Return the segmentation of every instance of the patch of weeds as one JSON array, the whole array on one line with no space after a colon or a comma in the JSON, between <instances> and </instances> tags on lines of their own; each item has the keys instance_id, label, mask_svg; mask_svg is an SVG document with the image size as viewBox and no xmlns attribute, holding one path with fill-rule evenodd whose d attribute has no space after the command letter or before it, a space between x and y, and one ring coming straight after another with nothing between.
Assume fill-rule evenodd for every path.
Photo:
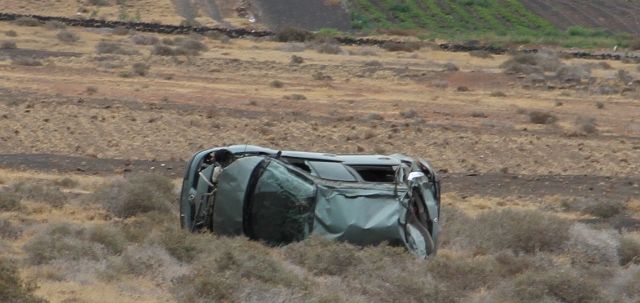
<instances>
[{"instance_id":1,"label":"patch of weeds","mask_svg":"<svg viewBox=\"0 0 640 303\"><path fill-rule=\"evenodd\" d=\"M384 118L381 114L377 113L369 113L365 118L365 120L370 121L383 121L384 119Z\"/></svg>"},{"instance_id":2,"label":"patch of weeds","mask_svg":"<svg viewBox=\"0 0 640 303\"><path fill-rule=\"evenodd\" d=\"M515 55L510 59L504 62L501 66L504 70L505 73L512 74L528 74L541 73L545 71L556 71L562 64L560 59L556 53L546 51L535 53L520 53Z\"/></svg>"},{"instance_id":3,"label":"patch of weeds","mask_svg":"<svg viewBox=\"0 0 640 303\"><path fill-rule=\"evenodd\" d=\"M319 71L312 74L312 78L317 81L328 81L332 80L332 77L323 73Z\"/></svg>"},{"instance_id":4,"label":"patch of weeds","mask_svg":"<svg viewBox=\"0 0 640 303\"><path fill-rule=\"evenodd\" d=\"M583 206L582 212L596 217L605 219L613 217L624 212L627 206L622 202L609 200L605 201L591 200L589 201L583 201L584 205Z\"/></svg>"},{"instance_id":5,"label":"patch of weeds","mask_svg":"<svg viewBox=\"0 0 640 303\"><path fill-rule=\"evenodd\" d=\"M458 66L450 62L443 64L443 69L446 71L451 72L455 72L460 70Z\"/></svg>"},{"instance_id":6,"label":"patch of weeds","mask_svg":"<svg viewBox=\"0 0 640 303\"><path fill-rule=\"evenodd\" d=\"M123 26L119 26L114 28L113 28L111 32L113 35L124 36L129 34L130 30L127 28Z\"/></svg>"},{"instance_id":7,"label":"patch of weeds","mask_svg":"<svg viewBox=\"0 0 640 303\"><path fill-rule=\"evenodd\" d=\"M153 55L164 56L175 56L176 54L176 52L172 47L164 45L154 45L152 52Z\"/></svg>"},{"instance_id":8,"label":"patch of weeds","mask_svg":"<svg viewBox=\"0 0 640 303\"><path fill-rule=\"evenodd\" d=\"M603 102L598 101L597 103L596 101L596 105L595 103L597 109L604 109L605 105Z\"/></svg>"},{"instance_id":9,"label":"patch of weeds","mask_svg":"<svg viewBox=\"0 0 640 303\"><path fill-rule=\"evenodd\" d=\"M505 97L507 96L504 92L500 91L493 91L495 92L491 92L490 95L492 97Z\"/></svg>"},{"instance_id":10,"label":"patch of weeds","mask_svg":"<svg viewBox=\"0 0 640 303\"><path fill-rule=\"evenodd\" d=\"M170 179L159 175L152 174L148 175L135 175L129 176L126 180L116 181L91 195L91 199L101 203L109 211L117 217L126 218L151 212L155 212L166 213L171 211L176 198L173 192L173 185Z\"/></svg>"},{"instance_id":11,"label":"patch of weeds","mask_svg":"<svg viewBox=\"0 0 640 303\"><path fill-rule=\"evenodd\" d=\"M17 49L17 44L13 41L4 41L0 42L0 49L8 50L9 49Z\"/></svg>"},{"instance_id":12,"label":"patch of weeds","mask_svg":"<svg viewBox=\"0 0 640 303\"><path fill-rule=\"evenodd\" d=\"M177 39L175 52L177 55L181 55L196 56L200 54L200 52L208 50L208 48L200 41L193 39Z\"/></svg>"},{"instance_id":13,"label":"patch of weeds","mask_svg":"<svg viewBox=\"0 0 640 303\"><path fill-rule=\"evenodd\" d=\"M342 49L338 43L332 40L327 40L329 41L324 41L320 43L314 43L312 47L315 50L320 53L325 54L332 54L336 55L344 53Z\"/></svg>"},{"instance_id":14,"label":"patch of weeds","mask_svg":"<svg viewBox=\"0 0 640 303\"><path fill-rule=\"evenodd\" d=\"M127 246L118 258L112 259L111 263L103 273L102 271L102 276L108 280L114 280L119 278L123 275L131 275L139 277L151 277L155 282L167 283L185 272L177 260L170 256L166 250L157 245L139 244Z\"/></svg>"},{"instance_id":15,"label":"patch of weeds","mask_svg":"<svg viewBox=\"0 0 640 303\"><path fill-rule=\"evenodd\" d=\"M484 112L478 111L474 111L470 113L471 117L476 118L487 118L488 116Z\"/></svg>"},{"instance_id":16,"label":"patch of weeds","mask_svg":"<svg viewBox=\"0 0 640 303\"><path fill-rule=\"evenodd\" d=\"M547 112L535 111L529 111L528 114L529 122L536 124L552 124L558 121L558 120L557 116Z\"/></svg>"},{"instance_id":17,"label":"patch of weeds","mask_svg":"<svg viewBox=\"0 0 640 303\"><path fill-rule=\"evenodd\" d=\"M61 30L56 36L59 41L70 44L70 43L74 43L80 40L80 39L77 35L72 32L65 30Z\"/></svg>"},{"instance_id":18,"label":"patch of weeds","mask_svg":"<svg viewBox=\"0 0 640 303\"><path fill-rule=\"evenodd\" d=\"M9 37L17 37L18 35L16 31L12 30L7 30L9 31L5 31L4 34Z\"/></svg>"}]
</instances>

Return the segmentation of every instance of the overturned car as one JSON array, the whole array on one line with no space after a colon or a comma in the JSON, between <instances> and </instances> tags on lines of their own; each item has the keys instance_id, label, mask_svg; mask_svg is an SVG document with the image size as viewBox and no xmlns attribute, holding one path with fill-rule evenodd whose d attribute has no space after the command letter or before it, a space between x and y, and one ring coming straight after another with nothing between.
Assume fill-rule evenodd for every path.
<instances>
[{"instance_id":1,"label":"overturned car","mask_svg":"<svg viewBox=\"0 0 640 303\"><path fill-rule=\"evenodd\" d=\"M440 212L440 184L434 171L426 161L413 159L402 155L345 155L292 151L279 151L251 145L235 145L200 151L193 156L187 167L180 198L180 216L182 228L194 231L208 229L218 234L232 236L241 235L273 245L280 245L302 240L313 234L358 245L376 245L384 242L394 245L402 245L415 255L425 257L436 253L440 227L438 223Z\"/></svg>"}]
</instances>

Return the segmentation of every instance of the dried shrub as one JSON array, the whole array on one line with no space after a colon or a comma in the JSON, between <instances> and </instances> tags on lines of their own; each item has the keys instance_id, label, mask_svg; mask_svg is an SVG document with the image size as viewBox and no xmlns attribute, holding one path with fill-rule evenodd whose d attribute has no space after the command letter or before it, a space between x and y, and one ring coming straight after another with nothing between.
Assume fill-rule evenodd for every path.
<instances>
[{"instance_id":1,"label":"dried shrub","mask_svg":"<svg viewBox=\"0 0 640 303\"><path fill-rule=\"evenodd\" d=\"M537 73L541 73L545 71L555 71L562 64L560 58L554 52L542 51L544 52L532 53L520 53L515 55L510 59L504 62L501 66L504 70L505 73L530 74Z\"/></svg>"},{"instance_id":2,"label":"dried shrub","mask_svg":"<svg viewBox=\"0 0 640 303\"><path fill-rule=\"evenodd\" d=\"M407 52L413 52L418 50L421 48L421 44L416 42L407 42L389 41L385 41L380 47L388 51L393 52L400 52L398 51Z\"/></svg>"},{"instance_id":3,"label":"dried shrub","mask_svg":"<svg viewBox=\"0 0 640 303\"><path fill-rule=\"evenodd\" d=\"M312 74L312 78L317 81L328 81L332 80L332 77L323 73L319 71Z\"/></svg>"},{"instance_id":4,"label":"dried shrub","mask_svg":"<svg viewBox=\"0 0 640 303\"><path fill-rule=\"evenodd\" d=\"M640 264L640 239L628 234L624 234L620 239L617 253L619 257L619 264L624 266L630 263Z\"/></svg>"},{"instance_id":5,"label":"dried shrub","mask_svg":"<svg viewBox=\"0 0 640 303\"><path fill-rule=\"evenodd\" d=\"M342 49L338 43L332 40L328 40L330 41L326 41L319 43L313 43L315 44L311 47L318 52L324 54L333 54L335 55L344 53Z\"/></svg>"},{"instance_id":6,"label":"dried shrub","mask_svg":"<svg viewBox=\"0 0 640 303\"><path fill-rule=\"evenodd\" d=\"M64 23L59 21L53 20L49 20L51 21L46 21L44 24L47 29L52 29L52 30L56 29L60 30L68 28L66 27L68 26Z\"/></svg>"},{"instance_id":7,"label":"dried shrub","mask_svg":"<svg viewBox=\"0 0 640 303\"><path fill-rule=\"evenodd\" d=\"M594 230L584 224L579 223L573 225L569 231L569 238L566 244L567 251L571 259L574 264L592 265L599 264L607 265L611 266L618 263L618 256L617 252L618 242L618 234L613 230Z\"/></svg>"},{"instance_id":8,"label":"dried shrub","mask_svg":"<svg viewBox=\"0 0 640 303\"><path fill-rule=\"evenodd\" d=\"M4 50L11 49L17 49L17 46L15 42L13 41L4 41L0 42L0 49L6 49Z\"/></svg>"},{"instance_id":9,"label":"dried shrub","mask_svg":"<svg viewBox=\"0 0 640 303\"><path fill-rule=\"evenodd\" d=\"M108 267L101 275L108 279L116 279L124 275L131 275L139 277L148 277L159 283L167 283L185 273L184 269L176 259L169 255L167 251L158 245L139 244L127 246L117 259L113 259Z\"/></svg>"},{"instance_id":10,"label":"dried shrub","mask_svg":"<svg viewBox=\"0 0 640 303\"><path fill-rule=\"evenodd\" d=\"M20 196L16 195L14 192L6 190L1 190L0 188L0 210L3 211L15 211L20 209L21 207L21 200Z\"/></svg>"},{"instance_id":11,"label":"dried shrub","mask_svg":"<svg viewBox=\"0 0 640 303\"><path fill-rule=\"evenodd\" d=\"M567 83L580 83L584 79L589 78L591 71L587 67L583 66L567 65L563 65L558 68L554 77L559 81Z\"/></svg>"},{"instance_id":12,"label":"dried shrub","mask_svg":"<svg viewBox=\"0 0 640 303\"><path fill-rule=\"evenodd\" d=\"M96 52L100 54L111 54L132 55L137 54L139 53L135 50L126 48L122 45L118 43L107 41L100 41L96 46Z\"/></svg>"},{"instance_id":13,"label":"dried shrub","mask_svg":"<svg viewBox=\"0 0 640 303\"><path fill-rule=\"evenodd\" d=\"M36 297L34 293L37 287L34 283L25 281L21 279L18 270L15 266L13 261L4 258L0 258L0 301L3 302L37 303L45 303L48 301Z\"/></svg>"},{"instance_id":14,"label":"dried shrub","mask_svg":"<svg viewBox=\"0 0 640 303\"><path fill-rule=\"evenodd\" d=\"M556 267L555 269L548 269L544 271L529 271L506 282L497 288L494 292L489 294L486 302L550 302L593 303L606 301L600 290L600 282L595 279L569 268Z\"/></svg>"},{"instance_id":15,"label":"dried shrub","mask_svg":"<svg viewBox=\"0 0 640 303\"><path fill-rule=\"evenodd\" d=\"M196 234L172 227L161 229L160 232L152 236L152 241L164 247L171 256L182 262L190 263L205 252L205 243L216 239L208 235Z\"/></svg>"},{"instance_id":16,"label":"dried shrub","mask_svg":"<svg viewBox=\"0 0 640 303\"><path fill-rule=\"evenodd\" d=\"M9 30L4 32L6 36L11 37L17 37L18 35L16 31L12 30Z\"/></svg>"},{"instance_id":17,"label":"dried shrub","mask_svg":"<svg viewBox=\"0 0 640 303\"><path fill-rule=\"evenodd\" d=\"M200 54L200 52L205 51L208 49L203 43L197 40L193 39L176 39L176 44L175 53L178 55L196 56Z\"/></svg>"},{"instance_id":18,"label":"dried shrub","mask_svg":"<svg viewBox=\"0 0 640 303\"><path fill-rule=\"evenodd\" d=\"M79 37L75 34L71 32L66 30L61 30L56 36L59 41L66 43L74 43L78 41L79 41Z\"/></svg>"},{"instance_id":19,"label":"dried shrub","mask_svg":"<svg viewBox=\"0 0 640 303\"><path fill-rule=\"evenodd\" d=\"M117 217L126 218L151 212L158 212L165 213L171 211L175 200L175 196L173 192L173 185L170 179L159 175L152 174L148 175L133 175L124 180L116 181L91 195L91 199L101 203L105 208Z\"/></svg>"},{"instance_id":20,"label":"dried shrub","mask_svg":"<svg viewBox=\"0 0 640 303\"><path fill-rule=\"evenodd\" d=\"M520 252L531 253L538 251L557 251L563 248L563 244L569 237L570 222L554 215L533 210L521 210L506 209L497 211L484 212L475 217L462 228L458 242L482 251L495 251L510 250L516 253Z\"/></svg>"},{"instance_id":21,"label":"dried shrub","mask_svg":"<svg viewBox=\"0 0 640 303\"><path fill-rule=\"evenodd\" d=\"M400 112L400 116L404 118L409 119L415 118L418 116L418 112L412 109L410 110Z\"/></svg>"},{"instance_id":22,"label":"dried shrub","mask_svg":"<svg viewBox=\"0 0 640 303\"><path fill-rule=\"evenodd\" d=\"M450 62L443 64L443 69L446 71L451 72L455 72L460 70L458 66Z\"/></svg>"},{"instance_id":23,"label":"dried shrub","mask_svg":"<svg viewBox=\"0 0 640 303\"><path fill-rule=\"evenodd\" d=\"M369 113L364 119L367 121L383 121L384 119L384 118L381 114L377 113Z\"/></svg>"},{"instance_id":24,"label":"dried shrub","mask_svg":"<svg viewBox=\"0 0 640 303\"><path fill-rule=\"evenodd\" d=\"M307 97L303 95L299 94L290 94L292 95L287 95L283 97L283 99L288 100L299 101L308 99L307 98Z\"/></svg>"},{"instance_id":25,"label":"dried shrub","mask_svg":"<svg viewBox=\"0 0 640 303\"><path fill-rule=\"evenodd\" d=\"M486 113L479 111L475 111L471 112L470 116L474 118L486 118L488 117Z\"/></svg>"},{"instance_id":26,"label":"dried shrub","mask_svg":"<svg viewBox=\"0 0 640 303\"><path fill-rule=\"evenodd\" d=\"M176 51L171 47L164 45L154 45L152 52L153 55L164 56L174 56L176 55Z\"/></svg>"},{"instance_id":27,"label":"dried shrub","mask_svg":"<svg viewBox=\"0 0 640 303\"><path fill-rule=\"evenodd\" d=\"M625 204L619 201L611 200L602 201L596 200L583 201L582 202L582 212L599 218L611 218L619 214L623 213L626 207Z\"/></svg>"},{"instance_id":28,"label":"dried shrub","mask_svg":"<svg viewBox=\"0 0 640 303\"><path fill-rule=\"evenodd\" d=\"M594 134L598 132L597 124L595 118L587 117L578 117L575 121L575 125L576 131L580 134Z\"/></svg>"},{"instance_id":29,"label":"dried shrub","mask_svg":"<svg viewBox=\"0 0 640 303\"><path fill-rule=\"evenodd\" d=\"M114 28L113 28L111 32L113 35L124 36L129 34L130 30L127 28L123 26L119 26Z\"/></svg>"},{"instance_id":30,"label":"dried shrub","mask_svg":"<svg viewBox=\"0 0 640 303\"><path fill-rule=\"evenodd\" d=\"M300 64L304 63L304 58L300 57L301 56L292 55L291 58L291 64Z\"/></svg>"},{"instance_id":31,"label":"dried shrub","mask_svg":"<svg viewBox=\"0 0 640 303\"><path fill-rule=\"evenodd\" d=\"M107 6L109 5L109 1L107 0L88 0L89 4L96 6Z\"/></svg>"},{"instance_id":32,"label":"dried shrub","mask_svg":"<svg viewBox=\"0 0 640 303\"><path fill-rule=\"evenodd\" d=\"M137 34L131 37L132 42L137 45L155 45L159 43L160 41L156 36Z\"/></svg>"},{"instance_id":33,"label":"dried shrub","mask_svg":"<svg viewBox=\"0 0 640 303\"><path fill-rule=\"evenodd\" d=\"M137 62L139 63L134 63L132 66L132 72L137 75L139 76L143 76L143 77L147 75L150 69L150 67L148 64Z\"/></svg>"},{"instance_id":34,"label":"dried shrub","mask_svg":"<svg viewBox=\"0 0 640 303\"><path fill-rule=\"evenodd\" d=\"M20 57L13 57L12 59L12 63L13 65L26 66L34 67L43 65L42 62L34 58L30 57L18 56Z\"/></svg>"},{"instance_id":35,"label":"dried shrub","mask_svg":"<svg viewBox=\"0 0 640 303\"><path fill-rule=\"evenodd\" d=\"M97 226L85 227L66 223L50 225L42 229L24 245L24 249L27 254L27 258L30 263L36 265L43 264L47 264L55 260L68 260L75 261L84 259L97 261L103 259L107 256L120 254L126 245L126 240L121 231L112 227Z\"/></svg>"},{"instance_id":36,"label":"dried shrub","mask_svg":"<svg viewBox=\"0 0 640 303\"><path fill-rule=\"evenodd\" d=\"M98 92L98 88L94 86L88 86L85 90L85 92L89 95L93 95L97 93Z\"/></svg>"},{"instance_id":37,"label":"dried shrub","mask_svg":"<svg viewBox=\"0 0 640 303\"><path fill-rule=\"evenodd\" d=\"M22 233L22 229L14 225L9 221L4 219L0 219L0 238L5 239L14 239L18 238L21 234Z\"/></svg>"},{"instance_id":38,"label":"dried shrub","mask_svg":"<svg viewBox=\"0 0 640 303\"><path fill-rule=\"evenodd\" d=\"M37 27L42 25L42 22L32 17L20 17L15 20L14 23L15 24L19 26Z\"/></svg>"},{"instance_id":39,"label":"dried shrub","mask_svg":"<svg viewBox=\"0 0 640 303\"><path fill-rule=\"evenodd\" d=\"M507 96L504 92L500 91L493 91L495 92L491 92L490 95L492 97L505 97Z\"/></svg>"},{"instance_id":40,"label":"dried shrub","mask_svg":"<svg viewBox=\"0 0 640 303\"><path fill-rule=\"evenodd\" d=\"M494 57L488 51L484 50L472 50L474 51L470 51L469 54L471 57L475 57L485 59L491 59Z\"/></svg>"},{"instance_id":41,"label":"dried shrub","mask_svg":"<svg viewBox=\"0 0 640 303\"><path fill-rule=\"evenodd\" d=\"M294 263L303 267L317 275L342 275L351 268L359 265L367 261L360 258L357 253L360 249L352 245L344 243L332 243L332 241L319 237L314 236L304 241L289 245L284 250L285 256L293 261Z\"/></svg>"},{"instance_id":42,"label":"dried shrub","mask_svg":"<svg viewBox=\"0 0 640 303\"><path fill-rule=\"evenodd\" d=\"M301 29L289 27L286 28L283 28L277 31L275 35L275 40L279 42L305 42L310 40L315 36L311 32Z\"/></svg>"},{"instance_id":43,"label":"dried shrub","mask_svg":"<svg viewBox=\"0 0 640 303\"><path fill-rule=\"evenodd\" d=\"M304 43L296 42L289 42L291 43L286 43L279 46L277 50L284 52L302 52L306 49L306 45Z\"/></svg>"},{"instance_id":44,"label":"dried shrub","mask_svg":"<svg viewBox=\"0 0 640 303\"><path fill-rule=\"evenodd\" d=\"M529 111L528 114L529 122L536 124L552 124L556 122L557 122L558 118L554 115L550 113L546 112L536 111Z\"/></svg>"},{"instance_id":45,"label":"dried shrub","mask_svg":"<svg viewBox=\"0 0 640 303\"><path fill-rule=\"evenodd\" d=\"M596 101L596 105L595 103L597 109L604 109L605 105L603 102L599 101L597 103Z\"/></svg>"},{"instance_id":46,"label":"dried shrub","mask_svg":"<svg viewBox=\"0 0 640 303\"><path fill-rule=\"evenodd\" d=\"M241 296L243 292L261 285L267 286L271 289L285 288L292 291L305 288L304 282L293 272L284 267L282 263L269 252L268 248L259 243L241 239L219 238L210 242L209 253L196 260L193 265L193 269L187 274L174 280L171 291L178 302L237 302L242 301Z\"/></svg>"},{"instance_id":47,"label":"dried shrub","mask_svg":"<svg viewBox=\"0 0 640 303\"><path fill-rule=\"evenodd\" d=\"M54 207L62 207L67 202L68 198L59 188L51 185L39 183L34 181L23 181L11 185L8 189L18 196L20 199L46 203Z\"/></svg>"},{"instance_id":48,"label":"dried shrub","mask_svg":"<svg viewBox=\"0 0 640 303\"><path fill-rule=\"evenodd\" d=\"M282 88L284 87L284 83L282 81L276 80L272 80L274 81L271 81L269 85L274 88Z\"/></svg>"}]
</instances>

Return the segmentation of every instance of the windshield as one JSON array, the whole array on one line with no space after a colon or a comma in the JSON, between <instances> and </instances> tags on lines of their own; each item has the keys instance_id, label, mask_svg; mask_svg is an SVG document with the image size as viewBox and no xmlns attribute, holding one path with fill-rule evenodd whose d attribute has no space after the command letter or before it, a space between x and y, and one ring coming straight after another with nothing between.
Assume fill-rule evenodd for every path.
<instances>
[{"instance_id":1,"label":"windshield","mask_svg":"<svg viewBox=\"0 0 640 303\"><path fill-rule=\"evenodd\" d=\"M288 243L303 240L310 232L313 221L313 209L315 201L316 190L313 182L302 174L286 167L276 161L270 161L258 179L250 201L250 224L253 237L271 244Z\"/></svg>"}]
</instances>

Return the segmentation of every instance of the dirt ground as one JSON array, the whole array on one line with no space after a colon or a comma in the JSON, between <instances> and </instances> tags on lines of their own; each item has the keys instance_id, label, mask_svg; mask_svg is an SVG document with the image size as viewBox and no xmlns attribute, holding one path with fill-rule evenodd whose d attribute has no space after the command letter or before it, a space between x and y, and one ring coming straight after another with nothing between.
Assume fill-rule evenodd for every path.
<instances>
[{"instance_id":1,"label":"dirt ground","mask_svg":"<svg viewBox=\"0 0 640 303\"><path fill-rule=\"evenodd\" d=\"M303 45L252 39L229 40L194 37L208 47L197 56L162 56L151 54L153 46L133 44L135 32L120 36L108 30L67 28L80 39L69 44L56 38L60 30L0 23L0 41L14 41L17 48L0 49L0 187L22 180L72 178L81 182L78 194L95 190L99 183L133 172L161 172L179 181L186 160L200 148L245 143L290 150L307 150L340 153L401 153L429 159L444 178L444 208L454 206L469 212L516 207L558 212L567 201L608 200L629 204L624 225L631 230L640 230L640 99L635 91L607 95L594 93L591 86L557 84L532 85L529 78L504 73L500 65L511 56L475 57L465 53L448 53L426 47L415 52L389 52L379 48L342 46L335 54L322 53ZM165 291L142 279L111 284L92 284L89 289L76 282L41 280L38 293L58 303L75 296L89 302L147 302L171 301ZM101 211L88 206L72 205L59 210L31 206L32 212L19 219L44 223L57 220L103 222ZM640 79L636 64L611 61L606 68L592 68L592 82L615 81L623 71L634 79ZM98 53L95 46L104 41L117 44L129 54ZM532 124L531 112L544 112L554 117L554 123ZM600 61L564 60L567 65L600 65ZM27 53L41 64L27 67L20 59ZM587 120L596 128L585 131L578 122ZM143 290L126 289L132 283L141 283ZM574 215L578 220L593 222L590 216ZM24 271L27 276L38 276L33 268ZM167 40L177 37L145 34ZM301 58L301 63L292 62L292 55ZM137 75L141 64L149 68ZM101 298L91 291L101 289ZM19 252L20 242L13 246Z\"/></svg>"}]
</instances>

